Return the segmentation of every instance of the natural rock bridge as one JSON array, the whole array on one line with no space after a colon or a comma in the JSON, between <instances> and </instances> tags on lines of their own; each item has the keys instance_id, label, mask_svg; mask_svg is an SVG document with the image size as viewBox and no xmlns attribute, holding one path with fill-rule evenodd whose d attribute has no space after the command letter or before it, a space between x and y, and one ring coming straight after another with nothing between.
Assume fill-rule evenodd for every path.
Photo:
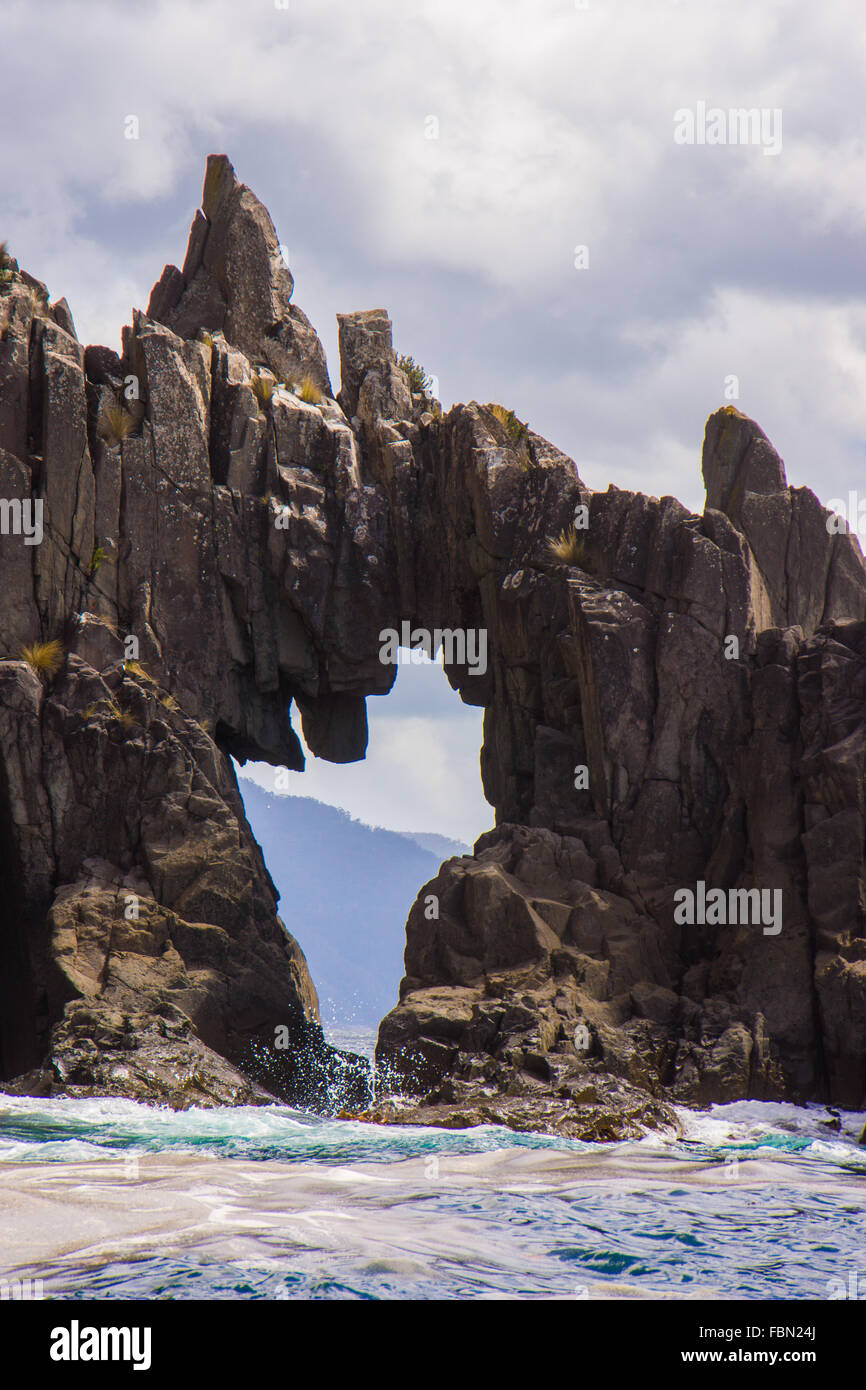
<instances>
[{"instance_id":1,"label":"natural rock bridge","mask_svg":"<svg viewBox=\"0 0 866 1390\"><path fill-rule=\"evenodd\" d=\"M618 489L590 492L566 455L504 414L473 402L442 412L397 366L384 310L339 316L341 387L335 398L319 338L299 308L269 215L223 156L211 156L183 267L168 267L123 338L123 354L78 344L69 308L12 263L0 283L0 498L43 501L43 543L3 534L0 609L0 1070L7 1085L25 1092L128 1095L181 1105L266 1098L256 1085L293 1102L361 1107L369 1102L362 1070L324 1044L304 956L277 916L275 891L244 815L230 756L301 768L293 705L310 749L333 762L364 757L367 695L387 692L397 669L379 659L384 628L485 630L490 648L485 673L452 664L446 674L465 701L485 706L482 779L497 822L470 858L448 861L409 914L402 1000L382 1023L378 1053L401 1090L420 1092L423 1105L378 1106L375 1116L455 1125L490 1120L590 1137L618 1137L673 1118L668 1102L791 1097L861 1107L866 1099L866 933L863 915L866 571L854 537L828 531L826 511L809 490L788 488L782 462L757 425L729 407L710 417L704 444L705 512ZM675 892L698 884L782 892L783 930L770 937L757 926L677 923ZM588 529L569 539L576 506L587 507Z\"/></svg>"}]
</instances>

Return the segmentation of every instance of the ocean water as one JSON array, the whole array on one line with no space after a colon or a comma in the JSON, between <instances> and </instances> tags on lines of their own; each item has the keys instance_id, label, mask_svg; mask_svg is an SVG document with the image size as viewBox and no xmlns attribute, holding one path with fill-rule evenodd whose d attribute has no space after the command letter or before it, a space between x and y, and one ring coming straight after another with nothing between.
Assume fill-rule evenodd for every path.
<instances>
[{"instance_id":1,"label":"ocean water","mask_svg":"<svg viewBox=\"0 0 866 1390\"><path fill-rule=\"evenodd\" d=\"M488 1127L451 1131L323 1119L282 1106L174 1112L123 1100L48 1100L0 1097L0 1297L24 1280L48 1299L503 1299L824 1299L866 1295L866 1151L857 1143L866 1115L843 1114L839 1133L826 1129L824 1109L746 1102L682 1114L686 1138L653 1134L638 1142L599 1146Z\"/></svg>"},{"instance_id":2,"label":"ocean water","mask_svg":"<svg viewBox=\"0 0 866 1390\"><path fill-rule=\"evenodd\" d=\"M330 1024L326 1022L324 1028L326 1040L334 1047L351 1052L364 1057L372 1062L377 1038L377 1030L360 1025Z\"/></svg>"}]
</instances>

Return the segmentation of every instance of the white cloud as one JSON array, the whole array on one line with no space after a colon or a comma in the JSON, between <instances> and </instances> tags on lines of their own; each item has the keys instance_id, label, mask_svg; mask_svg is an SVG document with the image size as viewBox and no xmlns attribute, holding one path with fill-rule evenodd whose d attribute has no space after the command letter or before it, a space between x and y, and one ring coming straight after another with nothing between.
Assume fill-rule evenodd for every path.
<instances>
[{"instance_id":1,"label":"white cloud","mask_svg":"<svg viewBox=\"0 0 866 1390\"><path fill-rule=\"evenodd\" d=\"M400 665L395 686L389 697L368 699L369 744L365 761L337 766L314 757L304 746L307 763L304 773L289 772L284 794L309 797L343 808L367 824L403 831L439 833L470 844L493 824L493 812L482 793L479 765L483 710L464 705L448 685L440 665L426 662L422 665ZM277 770L264 764L247 764L240 773L272 792L276 790Z\"/></svg>"}]
</instances>

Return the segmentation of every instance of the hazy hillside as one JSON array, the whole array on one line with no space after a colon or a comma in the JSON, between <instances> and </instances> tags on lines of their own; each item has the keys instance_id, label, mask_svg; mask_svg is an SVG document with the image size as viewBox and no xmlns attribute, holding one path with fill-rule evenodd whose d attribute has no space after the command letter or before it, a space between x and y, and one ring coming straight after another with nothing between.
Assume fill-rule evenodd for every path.
<instances>
[{"instance_id":1,"label":"hazy hillside","mask_svg":"<svg viewBox=\"0 0 866 1390\"><path fill-rule=\"evenodd\" d=\"M459 856L471 853L471 846L459 842L440 834L433 833L395 832L403 838L414 842L437 857L441 861L454 856Z\"/></svg>"},{"instance_id":2,"label":"hazy hillside","mask_svg":"<svg viewBox=\"0 0 866 1390\"><path fill-rule=\"evenodd\" d=\"M281 897L279 910L284 922L303 947L319 995L323 1021L374 1025L397 1001L398 984L403 973L404 930L408 911L420 887L437 873L442 859L469 849L442 836L401 833L369 827L344 812L313 799L270 794L243 776L239 781L247 815Z\"/></svg>"}]
</instances>

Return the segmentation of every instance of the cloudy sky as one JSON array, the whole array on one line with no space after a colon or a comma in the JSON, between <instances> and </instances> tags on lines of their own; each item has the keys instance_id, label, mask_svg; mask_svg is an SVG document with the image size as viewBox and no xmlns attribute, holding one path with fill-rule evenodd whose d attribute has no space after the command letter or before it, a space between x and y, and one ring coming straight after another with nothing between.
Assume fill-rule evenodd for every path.
<instances>
[{"instance_id":1,"label":"cloudy sky","mask_svg":"<svg viewBox=\"0 0 866 1390\"><path fill-rule=\"evenodd\" d=\"M759 421L785 457L791 482L809 484L826 501L862 484L866 387L866 152L862 94L866 39L861 0L532 0L315 0L170 0L137 4L4 1L0 231L24 265L70 302L81 338L115 344L133 305L142 307L165 262L181 262L208 151L225 151L271 212L296 278L295 298L318 327L337 378L335 312L384 305L395 320L395 343L438 377L442 402L499 399L574 457L587 484L631 486L702 508L699 456L704 420L728 398ZM768 155L761 144L678 144L673 114L699 105L781 111L781 151ZM446 689L413 745L428 762L426 784L447 765L440 735L462 712ZM467 834L452 817L427 816L420 796L406 811L411 828ZM397 749L399 713L371 720ZM466 736L480 737L477 711L464 711ZM443 807L464 795L457 774ZM138 118L139 139L125 139L129 115ZM726 378L738 378L739 397L725 397Z\"/></svg>"},{"instance_id":2,"label":"cloudy sky","mask_svg":"<svg viewBox=\"0 0 866 1390\"><path fill-rule=\"evenodd\" d=\"M269 790L314 797L328 804L339 806L368 824L409 832L437 832L471 845L479 835L493 826L494 812L483 796L478 768L483 710L464 706L448 684L440 662L420 665L399 663L396 684L387 697L370 697L367 702L369 733L368 753L365 762L341 766L318 759L307 751L307 768L301 773L283 771L282 778L266 764L247 764L240 772ZM304 743L299 719L297 733Z\"/></svg>"}]
</instances>

